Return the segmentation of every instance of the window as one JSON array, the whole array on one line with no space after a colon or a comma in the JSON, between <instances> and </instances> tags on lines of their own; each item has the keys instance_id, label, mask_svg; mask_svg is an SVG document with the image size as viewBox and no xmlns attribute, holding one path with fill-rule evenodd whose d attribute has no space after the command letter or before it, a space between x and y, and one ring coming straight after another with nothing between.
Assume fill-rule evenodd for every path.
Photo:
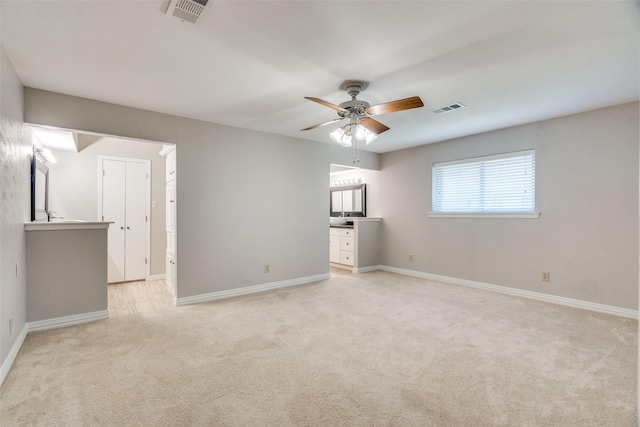
<instances>
[{"instance_id":1,"label":"window","mask_svg":"<svg viewBox=\"0 0 640 427\"><path fill-rule=\"evenodd\" d=\"M432 172L433 176L432 209L434 216L441 214L479 214L483 216L490 214L516 214L512 216L527 216L525 214L538 214L534 212L535 208L535 150L524 151L448 162L434 163Z\"/></svg>"}]
</instances>

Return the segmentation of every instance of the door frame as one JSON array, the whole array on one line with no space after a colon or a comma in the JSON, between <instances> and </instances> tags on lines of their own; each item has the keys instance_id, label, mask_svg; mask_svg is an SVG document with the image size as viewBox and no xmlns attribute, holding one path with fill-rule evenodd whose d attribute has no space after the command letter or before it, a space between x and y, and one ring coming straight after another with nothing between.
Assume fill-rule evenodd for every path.
<instances>
[{"instance_id":1,"label":"door frame","mask_svg":"<svg viewBox=\"0 0 640 427\"><path fill-rule=\"evenodd\" d=\"M145 214L146 218L145 225L145 280L149 280L150 276L150 233L151 229L150 224L151 217L150 213L151 197L151 159L129 158L113 156L99 155L97 157L98 164L97 167L97 188L97 221L101 222L103 219L101 216L103 205L102 197L103 171L102 165L104 160L111 160L120 161L141 163L145 164L146 174L145 197Z\"/></svg>"}]
</instances>

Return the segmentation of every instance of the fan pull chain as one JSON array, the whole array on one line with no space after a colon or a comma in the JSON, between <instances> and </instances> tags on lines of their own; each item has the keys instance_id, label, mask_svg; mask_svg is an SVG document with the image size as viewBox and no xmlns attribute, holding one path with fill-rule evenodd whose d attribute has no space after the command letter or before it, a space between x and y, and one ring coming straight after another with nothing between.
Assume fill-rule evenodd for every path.
<instances>
[{"instance_id":1,"label":"fan pull chain","mask_svg":"<svg viewBox=\"0 0 640 427\"><path fill-rule=\"evenodd\" d=\"M360 162L359 155L359 140L356 139L355 143L353 145L353 158L352 163L358 163Z\"/></svg>"}]
</instances>

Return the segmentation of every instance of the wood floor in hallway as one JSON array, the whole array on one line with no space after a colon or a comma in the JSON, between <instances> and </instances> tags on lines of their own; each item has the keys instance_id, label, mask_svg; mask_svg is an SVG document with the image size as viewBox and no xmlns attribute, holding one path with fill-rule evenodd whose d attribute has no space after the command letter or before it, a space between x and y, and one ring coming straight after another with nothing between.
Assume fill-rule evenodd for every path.
<instances>
[{"instance_id":1,"label":"wood floor in hallway","mask_svg":"<svg viewBox=\"0 0 640 427\"><path fill-rule=\"evenodd\" d=\"M149 281L142 281L108 284L108 307L110 317L116 317L130 314L163 309L175 306L174 298L167 286L165 280L153 280Z\"/></svg>"}]
</instances>

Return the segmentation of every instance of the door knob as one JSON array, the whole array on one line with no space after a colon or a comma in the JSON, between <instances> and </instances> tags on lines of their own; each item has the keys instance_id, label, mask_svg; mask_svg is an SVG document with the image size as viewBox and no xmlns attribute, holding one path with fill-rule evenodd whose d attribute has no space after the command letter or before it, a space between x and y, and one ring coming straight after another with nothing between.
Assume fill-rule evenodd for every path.
<instances>
[{"instance_id":1,"label":"door knob","mask_svg":"<svg viewBox=\"0 0 640 427\"><path fill-rule=\"evenodd\" d=\"M122 231L123 229L124 231L124 227L120 227Z\"/></svg>"},{"instance_id":2,"label":"door knob","mask_svg":"<svg viewBox=\"0 0 640 427\"><path fill-rule=\"evenodd\" d=\"M125 227L128 229L126 230L130 230L130 227L129 226Z\"/></svg>"}]
</instances>

